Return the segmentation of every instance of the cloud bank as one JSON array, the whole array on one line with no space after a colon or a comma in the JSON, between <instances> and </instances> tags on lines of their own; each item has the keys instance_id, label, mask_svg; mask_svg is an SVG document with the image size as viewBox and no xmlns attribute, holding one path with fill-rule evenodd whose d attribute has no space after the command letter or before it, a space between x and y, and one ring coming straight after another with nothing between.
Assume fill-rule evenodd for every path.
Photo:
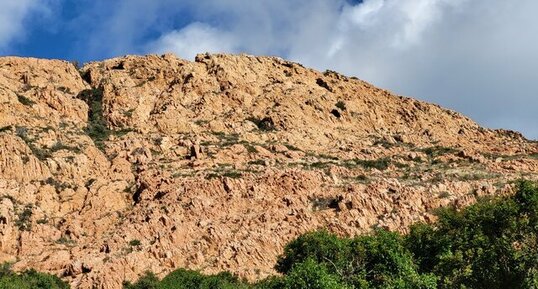
<instances>
[{"instance_id":1,"label":"cloud bank","mask_svg":"<svg viewBox=\"0 0 538 289\"><path fill-rule=\"evenodd\" d=\"M68 25L73 32L81 35L73 49L83 59L99 59L125 54L159 53L171 52L188 59L201 52L226 52L281 56L321 70L329 69L355 76L398 93L437 103L465 114L487 127L519 130L529 137L538 139L538 72L538 36L538 0L507 1L503 0L266 0L255 1L235 0L91 0L79 0L83 12ZM0 34L0 48L21 32L21 24L37 0L6 0L0 6Z\"/></svg>"},{"instance_id":2,"label":"cloud bank","mask_svg":"<svg viewBox=\"0 0 538 289\"><path fill-rule=\"evenodd\" d=\"M251 1L247 4L242 1L201 1L198 5L197 23L180 30L163 34L151 47L151 51L169 51L190 59L196 52L245 52L257 54L276 54L319 69L331 69L358 76L379 86L449 107L469 115L483 125L494 128L508 128L522 131L529 137L538 138L538 74L535 70L538 65L538 18L534 16L538 8L538 2L531 0L513 1L491 0L368 0L354 4L344 1ZM211 25L213 19L219 19L218 23Z\"/></svg>"},{"instance_id":3,"label":"cloud bank","mask_svg":"<svg viewBox=\"0 0 538 289\"><path fill-rule=\"evenodd\" d=\"M26 34L25 27L25 21L28 21L28 17L33 14L36 18L32 20L35 21L40 17L46 17L50 16L52 12L51 7L54 4L53 1L47 0L40 1L36 0L3 0L0 4L0 51L6 51L13 42L24 38Z\"/></svg>"},{"instance_id":4,"label":"cloud bank","mask_svg":"<svg viewBox=\"0 0 538 289\"><path fill-rule=\"evenodd\" d=\"M220 52L232 52L239 51L234 44L236 40L232 35L205 24L201 23L193 23L180 30L170 32L162 36L154 42L149 45L149 51L160 53L172 52L185 58L189 59L193 59L198 53L205 52L219 53Z\"/></svg>"},{"instance_id":5,"label":"cloud bank","mask_svg":"<svg viewBox=\"0 0 538 289\"><path fill-rule=\"evenodd\" d=\"M514 1L492 0L369 0L354 4L344 1L248 1L200 1L195 10L196 23L181 29L165 33L151 45L150 51L160 52L169 51L190 59L197 52L246 52L256 54L279 55L319 69L331 69L353 75L398 93L441 104L470 116L481 124L493 128L508 128L522 131L529 137L538 139L538 74L535 70L538 65L538 18L534 16L538 8L538 2L531 0Z\"/></svg>"}]
</instances>

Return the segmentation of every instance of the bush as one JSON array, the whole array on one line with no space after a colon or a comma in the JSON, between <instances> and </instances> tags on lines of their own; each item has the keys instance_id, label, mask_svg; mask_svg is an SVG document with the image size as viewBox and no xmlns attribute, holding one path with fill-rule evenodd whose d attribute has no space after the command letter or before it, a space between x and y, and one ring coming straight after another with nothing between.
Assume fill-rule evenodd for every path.
<instances>
[{"instance_id":1,"label":"bush","mask_svg":"<svg viewBox=\"0 0 538 289\"><path fill-rule=\"evenodd\" d=\"M538 288L538 186L532 182L520 181L515 196L483 199L463 210L447 209L439 210L439 221L433 225L419 224L412 226L408 235L404 236L382 230L375 230L372 234L350 238L340 238L325 231L306 233L288 244L275 267L283 275L270 277L255 284L250 284L227 272L211 275L204 275L195 271L180 269L173 272L160 281L154 274L148 272L135 283L125 282L124 289L309 289L344 289L348 288L367 289L386 288L390 289L471 288L475 289ZM0 289L68 289L69 285L55 276L30 270L18 274L11 271L8 263L0 265ZM138 246L137 240L132 240L132 246ZM28 211L23 216L31 216Z\"/></svg>"},{"instance_id":2,"label":"bush","mask_svg":"<svg viewBox=\"0 0 538 289\"><path fill-rule=\"evenodd\" d=\"M27 205L18 213L18 217L16 221L15 220L15 225L22 231L30 231L32 227L31 218L32 214L33 214L31 205Z\"/></svg>"},{"instance_id":3,"label":"bush","mask_svg":"<svg viewBox=\"0 0 538 289\"><path fill-rule=\"evenodd\" d=\"M166 276L159 284L157 288L162 289L233 289L248 288L248 287L231 274L227 272L220 273L216 275L208 275L210 276L203 275L198 272L184 269L179 269Z\"/></svg>"},{"instance_id":4,"label":"bush","mask_svg":"<svg viewBox=\"0 0 538 289\"><path fill-rule=\"evenodd\" d=\"M402 237L398 234L381 230L377 230L373 236L363 236L355 238L352 242L351 260L349 261L348 270L346 279L357 288L436 288L436 278L432 274L426 273L420 274L411 253L404 245Z\"/></svg>"},{"instance_id":5,"label":"bush","mask_svg":"<svg viewBox=\"0 0 538 289\"><path fill-rule=\"evenodd\" d=\"M323 231L307 234L300 237L286 246L284 255L278 261L276 269L283 273L289 273L290 268L294 268L298 264L313 261L327 268L329 272L353 288L435 288L435 276L428 274L419 274L410 252L404 247L402 238L398 234L379 230L370 236L362 236L351 239L343 239Z\"/></svg>"},{"instance_id":6,"label":"bush","mask_svg":"<svg viewBox=\"0 0 538 289\"><path fill-rule=\"evenodd\" d=\"M159 288L174 289L187 288L199 288L201 283L203 279L203 275L198 272L183 269L179 269L171 273L164 278L160 283Z\"/></svg>"},{"instance_id":7,"label":"bush","mask_svg":"<svg viewBox=\"0 0 538 289\"><path fill-rule=\"evenodd\" d=\"M444 155L458 153L459 151L453 148L449 147L438 146L434 146L432 147L428 147L420 150L423 152L428 155L428 156L433 158Z\"/></svg>"},{"instance_id":8,"label":"bush","mask_svg":"<svg viewBox=\"0 0 538 289\"><path fill-rule=\"evenodd\" d=\"M389 158L380 158L382 159L372 160L359 160L355 161L360 165L367 169L375 168L376 169L381 170L385 170L389 167L390 163L391 162Z\"/></svg>"},{"instance_id":9,"label":"bush","mask_svg":"<svg viewBox=\"0 0 538 289\"><path fill-rule=\"evenodd\" d=\"M308 233L299 237L287 245L284 250L284 254L279 258L275 267L276 270L281 273L286 274L297 264L305 261L309 259L316 261L318 263L324 263L331 262L339 268L343 267L350 254L350 250L349 241L345 239L341 239L336 236L325 231L319 231L317 232Z\"/></svg>"},{"instance_id":10,"label":"bush","mask_svg":"<svg viewBox=\"0 0 538 289\"><path fill-rule=\"evenodd\" d=\"M406 242L409 248L413 253L422 272L430 271L440 277L439 288L485 288L489 289L502 288L537 288L538 280L538 190L535 184L527 182L521 182L518 187L518 191L513 198L502 198L486 199L459 212L451 209L445 209L440 212L439 221L436 226L418 225L412 228Z\"/></svg>"},{"instance_id":11,"label":"bush","mask_svg":"<svg viewBox=\"0 0 538 289\"><path fill-rule=\"evenodd\" d=\"M344 289L349 287L340 282L338 276L330 273L326 267L320 263L312 259L307 259L307 260L294 266L285 279L283 288L288 289Z\"/></svg>"},{"instance_id":12,"label":"bush","mask_svg":"<svg viewBox=\"0 0 538 289\"><path fill-rule=\"evenodd\" d=\"M28 270L19 274L17 274L11 271L8 264L1 265L0 274L0 289L69 289L69 285L61 280L57 277L49 274L39 273L34 270Z\"/></svg>"},{"instance_id":13,"label":"bush","mask_svg":"<svg viewBox=\"0 0 538 289\"><path fill-rule=\"evenodd\" d=\"M275 267L283 275L266 279L255 284L249 284L241 281L229 273L208 276L192 271L182 269L172 272L154 287L124 287L130 289L157 288L161 289L208 288L298 289L305 288L341 289L346 288L369 289L385 288L392 289L468 288L479 289L524 288L538 288L538 188L534 183L520 181L517 193L512 197L484 199L463 210L445 209L439 211L439 221L434 225L420 224L411 227L409 235L404 236L382 230L375 230L372 234L353 238L340 238L325 231L312 232L299 237L286 246L283 255L279 258Z\"/></svg>"},{"instance_id":14,"label":"bush","mask_svg":"<svg viewBox=\"0 0 538 289\"><path fill-rule=\"evenodd\" d=\"M18 101L22 104L26 106L31 106L35 104L35 102L28 98L22 95L17 95Z\"/></svg>"},{"instance_id":15,"label":"bush","mask_svg":"<svg viewBox=\"0 0 538 289\"><path fill-rule=\"evenodd\" d=\"M147 273L135 283L124 282L124 289L322 289L376 289L381 288L396 289L471 288L475 289L538 288L538 188L536 184L522 181L518 185L518 191L514 196L484 199L460 211L448 208L438 211L439 221L433 225L419 224L412 226L408 235L404 236L382 230L375 230L372 234L350 238L342 238L324 231L307 233L288 244L274 267L284 275L271 277L252 285L227 272L211 275L204 275L195 271L180 269L173 272L161 280L151 273ZM13 273L5 263L0 269L0 289L68 289L68 285L56 277L31 270L19 274Z\"/></svg>"},{"instance_id":16,"label":"bush","mask_svg":"<svg viewBox=\"0 0 538 289\"><path fill-rule=\"evenodd\" d=\"M346 109L346 105L345 102L341 101L339 101L334 105L338 108L343 111L347 110Z\"/></svg>"},{"instance_id":17,"label":"bush","mask_svg":"<svg viewBox=\"0 0 538 289\"><path fill-rule=\"evenodd\" d=\"M139 246L141 245L141 241L137 239L134 239L130 241L129 244L131 246Z\"/></svg>"},{"instance_id":18,"label":"bush","mask_svg":"<svg viewBox=\"0 0 538 289\"><path fill-rule=\"evenodd\" d=\"M146 274L139 279L136 283L132 284L129 282L124 282L123 287L126 289L158 289L159 280L154 274L150 272L146 272Z\"/></svg>"},{"instance_id":19,"label":"bush","mask_svg":"<svg viewBox=\"0 0 538 289\"><path fill-rule=\"evenodd\" d=\"M280 289L285 287L285 279L281 277L272 276L260 281L254 285L253 289Z\"/></svg>"}]
</instances>

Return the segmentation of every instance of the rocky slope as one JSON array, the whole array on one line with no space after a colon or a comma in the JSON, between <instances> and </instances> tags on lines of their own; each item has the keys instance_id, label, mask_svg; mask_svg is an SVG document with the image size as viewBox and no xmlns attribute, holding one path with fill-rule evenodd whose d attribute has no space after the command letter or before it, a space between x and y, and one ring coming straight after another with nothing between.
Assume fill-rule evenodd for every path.
<instances>
[{"instance_id":1,"label":"rocky slope","mask_svg":"<svg viewBox=\"0 0 538 289\"><path fill-rule=\"evenodd\" d=\"M65 61L5 57L0 60L0 262L15 262L15 269L34 268L60 275L75 288L121 288L122 280L132 280L148 269L162 275L178 267L202 270L207 273L228 270L250 279L262 278L274 273L272 265L285 244L302 233L323 227L343 235L363 234L375 225L403 232L410 223L435 220L434 211L441 206L464 206L484 195L511 194L513 181L519 178L538 180L538 144L510 131L484 129L466 117L435 105L395 95L365 82L330 71L321 73L278 58L202 54L192 63L170 55L130 56L87 64L80 70Z\"/></svg>"}]
</instances>

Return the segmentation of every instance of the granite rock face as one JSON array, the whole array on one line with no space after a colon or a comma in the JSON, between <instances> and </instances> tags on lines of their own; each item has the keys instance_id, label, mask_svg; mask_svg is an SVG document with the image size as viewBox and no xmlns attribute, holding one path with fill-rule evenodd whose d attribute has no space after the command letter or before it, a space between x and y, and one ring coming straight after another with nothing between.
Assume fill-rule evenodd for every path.
<instances>
[{"instance_id":1,"label":"granite rock face","mask_svg":"<svg viewBox=\"0 0 538 289\"><path fill-rule=\"evenodd\" d=\"M88 64L80 69L65 61L7 57L0 59L0 262L13 261L16 269L34 268L61 276L75 288L120 288L123 280L133 280L148 270L163 275L180 266L209 273L227 270L252 280L274 274L273 264L287 242L308 231L325 228L342 235L366 233L374 226L404 232L411 223L435 221L434 209L444 206L466 206L482 196L512 193L514 180L521 178L538 180L538 143L527 140L516 132L485 129L460 114L435 105L396 95L360 80L330 71L323 73L274 57L200 54L193 63L170 55L128 56Z\"/></svg>"}]
</instances>

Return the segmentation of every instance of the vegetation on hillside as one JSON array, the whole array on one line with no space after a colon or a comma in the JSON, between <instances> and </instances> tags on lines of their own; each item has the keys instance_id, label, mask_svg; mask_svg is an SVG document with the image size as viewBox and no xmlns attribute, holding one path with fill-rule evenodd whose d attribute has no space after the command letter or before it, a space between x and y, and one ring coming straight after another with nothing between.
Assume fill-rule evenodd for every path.
<instances>
[{"instance_id":1,"label":"vegetation on hillside","mask_svg":"<svg viewBox=\"0 0 538 289\"><path fill-rule=\"evenodd\" d=\"M43 273L39 273L34 270L28 270L18 274L11 271L10 267L11 266L7 263L0 266L0 289L68 289L69 285L55 276Z\"/></svg>"},{"instance_id":2,"label":"vegetation on hillside","mask_svg":"<svg viewBox=\"0 0 538 289\"><path fill-rule=\"evenodd\" d=\"M375 229L371 234L352 238L342 238L324 231L308 233L289 243L274 268L282 275L268 278L253 284L246 282L227 272L211 275L204 275L195 271L180 269L169 274L161 280L149 272L134 283L125 282L124 289L274 289L278 288L291 289L376 289L380 288L397 289L469 288L478 289L525 288L538 288L538 185L523 180L518 186L518 191L514 196L483 199L474 205L460 211L448 208L439 211L439 221L432 225L418 224L411 227L409 234L405 235ZM69 288L56 277L32 271L16 274L5 267L0 270L0 288Z\"/></svg>"},{"instance_id":3,"label":"vegetation on hillside","mask_svg":"<svg viewBox=\"0 0 538 289\"><path fill-rule=\"evenodd\" d=\"M340 238L324 231L308 233L289 243L274 268L283 275L266 279L255 284L249 284L227 273L206 276L194 271L181 269L173 272L160 281L153 275L149 273L134 284L125 283L126 289L239 288L268 289L278 288L293 289L345 289L349 288L372 289L382 288L395 289L464 288L482 289L521 288L538 288L538 186L529 182L521 182L515 196L483 199L476 204L460 211L448 208L439 211L439 221L433 225L417 224L410 229L410 233L404 236L382 230L375 230L372 234L353 238Z\"/></svg>"}]
</instances>

